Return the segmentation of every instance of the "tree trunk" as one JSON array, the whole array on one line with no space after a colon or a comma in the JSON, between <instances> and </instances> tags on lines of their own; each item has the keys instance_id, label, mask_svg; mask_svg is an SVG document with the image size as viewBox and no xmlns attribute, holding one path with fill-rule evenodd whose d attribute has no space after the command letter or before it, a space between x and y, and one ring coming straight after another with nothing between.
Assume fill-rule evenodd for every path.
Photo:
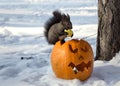
<instances>
[{"instance_id":1,"label":"tree trunk","mask_svg":"<svg viewBox=\"0 0 120 86\"><path fill-rule=\"evenodd\" d=\"M96 53L96 58L94 59L99 60L107 60L107 61L111 59L115 56L115 54L119 52L120 48L120 0L98 0L98 20L99 18L98 23L99 21L98 28L97 42Z\"/></svg>"}]
</instances>

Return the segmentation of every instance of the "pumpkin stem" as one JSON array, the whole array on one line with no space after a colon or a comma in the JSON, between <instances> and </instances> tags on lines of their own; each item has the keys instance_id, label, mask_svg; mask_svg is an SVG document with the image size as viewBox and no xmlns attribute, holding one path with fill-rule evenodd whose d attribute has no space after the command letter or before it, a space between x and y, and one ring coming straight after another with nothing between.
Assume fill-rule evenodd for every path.
<instances>
[{"instance_id":1,"label":"pumpkin stem","mask_svg":"<svg viewBox=\"0 0 120 86\"><path fill-rule=\"evenodd\" d=\"M65 42L65 40L62 40L60 42L62 46Z\"/></svg>"}]
</instances>

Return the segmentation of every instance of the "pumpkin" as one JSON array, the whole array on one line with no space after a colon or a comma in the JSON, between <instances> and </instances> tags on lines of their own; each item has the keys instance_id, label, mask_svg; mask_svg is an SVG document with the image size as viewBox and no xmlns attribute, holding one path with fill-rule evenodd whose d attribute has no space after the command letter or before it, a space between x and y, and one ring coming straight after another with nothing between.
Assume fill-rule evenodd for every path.
<instances>
[{"instance_id":1,"label":"pumpkin","mask_svg":"<svg viewBox=\"0 0 120 86\"><path fill-rule=\"evenodd\" d=\"M85 80L89 78L92 72L93 68L93 62L94 58L92 57L94 57L92 49L88 42L87 42L83 40L71 39L73 40L70 40L62 44L61 41L56 42L56 43L52 50L51 57L51 62L52 68L55 74L58 78L67 79L76 79L74 78L81 80Z\"/></svg>"}]
</instances>

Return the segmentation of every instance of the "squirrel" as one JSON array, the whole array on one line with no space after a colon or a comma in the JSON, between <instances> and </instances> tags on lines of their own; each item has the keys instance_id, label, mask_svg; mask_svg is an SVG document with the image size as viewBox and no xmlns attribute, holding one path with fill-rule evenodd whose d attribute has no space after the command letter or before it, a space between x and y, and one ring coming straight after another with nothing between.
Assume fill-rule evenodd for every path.
<instances>
[{"instance_id":1,"label":"squirrel","mask_svg":"<svg viewBox=\"0 0 120 86\"><path fill-rule=\"evenodd\" d=\"M53 17L52 17L46 22L44 27L45 29L44 34L48 43L50 44L54 44L58 41L60 40L62 44L63 43L66 41L64 39L68 36L68 32L64 30L71 30L72 28L72 23L71 23L69 14L66 15L61 13L60 11L56 10L57 11L53 11ZM72 38L73 34L73 32L71 35Z\"/></svg>"}]
</instances>

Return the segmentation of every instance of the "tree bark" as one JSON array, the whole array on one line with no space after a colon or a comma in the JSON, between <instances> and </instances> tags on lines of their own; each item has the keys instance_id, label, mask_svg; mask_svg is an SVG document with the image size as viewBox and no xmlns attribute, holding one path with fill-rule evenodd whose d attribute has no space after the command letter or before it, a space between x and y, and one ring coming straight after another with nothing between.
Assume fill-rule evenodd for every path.
<instances>
[{"instance_id":1,"label":"tree bark","mask_svg":"<svg viewBox=\"0 0 120 86\"><path fill-rule=\"evenodd\" d=\"M120 48L120 0L98 0L98 20L99 18L98 23L99 21L98 26L98 32L97 39L96 52L96 56L95 60L107 60L107 61L111 59L115 56L115 54L119 52Z\"/></svg>"}]
</instances>

